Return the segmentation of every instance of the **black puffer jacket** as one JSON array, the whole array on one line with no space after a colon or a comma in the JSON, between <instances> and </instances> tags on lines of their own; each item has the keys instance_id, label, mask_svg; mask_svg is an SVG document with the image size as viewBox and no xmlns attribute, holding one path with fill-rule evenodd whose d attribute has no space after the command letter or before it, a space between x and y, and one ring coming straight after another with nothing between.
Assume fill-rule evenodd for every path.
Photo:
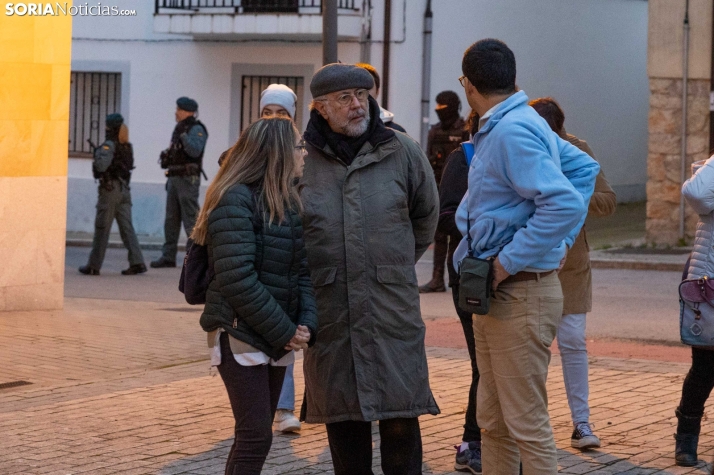
<instances>
[{"instance_id":1,"label":"black puffer jacket","mask_svg":"<svg viewBox=\"0 0 714 475\"><path fill-rule=\"evenodd\" d=\"M308 269L304 245L302 221L297 212L290 210L284 221L278 225L262 219L262 208L258 203L256 188L240 184L229 189L208 218L208 251L215 270L215 276L207 291L205 308L200 320L203 329L209 332L221 327L234 337L251 345L277 360L287 353L284 347L294 335L298 324L306 325L314 336L317 330L316 306Z\"/></svg>"}]
</instances>

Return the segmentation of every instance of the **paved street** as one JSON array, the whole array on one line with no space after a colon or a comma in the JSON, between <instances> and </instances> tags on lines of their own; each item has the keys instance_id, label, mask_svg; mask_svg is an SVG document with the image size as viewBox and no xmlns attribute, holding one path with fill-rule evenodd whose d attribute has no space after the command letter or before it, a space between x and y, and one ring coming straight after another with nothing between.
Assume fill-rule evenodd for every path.
<instances>
[{"instance_id":1,"label":"paved street","mask_svg":"<svg viewBox=\"0 0 714 475\"><path fill-rule=\"evenodd\" d=\"M209 367L204 335L197 322L201 309L184 304L176 289L178 269L151 270L145 275L125 278L117 273L127 265L125 251L110 249L101 278L78 276L75 268L85 261L88 249L70 248L67 253L67 280L65 310L52 312L16 312L0 314L0 383L25 380L31 384L0 391L0 474L221 474L231 440L233 423L223 383ZM646 354L639 359L596 356L591 357L591 391L592 421L603 442L603 449L582 453L568 447L571 428L558 355L553 358L548 384L552 419L558 445L561 474L706 474L705 464L689 469L673 467L674 411L688 365ZM422 417L425 474L453 474L454 444L459 443L469 382L469 363L466 349L450 343L459 339L449 293L421 299L429 324L427 340L432 389L443 413L438 417ZM670 272L595 271L596 307L602 316L591 319L589 333L652 340L677 340L656 327L677 319L670 302ZM305 425L300 436L276 434L264 474L304 474L331 473L330 457L323 425ZM714 424L705 419L700 445L700 459L711 461L714 456ZM630 305L646 302L648 313L636 317L613 301L629 295L638 297ZM299 406L303 387L301 359L295 367ZM419 264L420 280L428 279L429 263ZM378 436L375 431L375 473L379 472ZM662 347L638 344L655 354ZM444 339L449 347L433 344ZM595 318L604 318L603 323L594 324ZM158 253L146 252L147 260Z\"/></svg>"},{"instance_id":2,"label":"paved street","mask_svg":"<svg viewBox=\"0 0 714 475\"><path fill-rule=\"evenodd\" d=\"M678 332L678 310L677 284L682 273L615 269L593 269L593 311L588 317L588 338L643 340L653 342L677 343L679 339ZM66 256L66 297L98 298L175 303L184 303L183 297L177 290L180 269L150 269L146 274L129 278L120 275L120 270L128 266L126 249L108 249L106 261L100 279L87 278L76 271L77 267L86 263L90 248L69 247ZM457 319L450 292L422 296L422 313L425 320L446 318ZM416 266L420 283L428 281L431 276L431 249ZM160 251L143 251L147 262L160 256ZM184 256L179 253L179 264Z\"/></svg>"}]
</instances>

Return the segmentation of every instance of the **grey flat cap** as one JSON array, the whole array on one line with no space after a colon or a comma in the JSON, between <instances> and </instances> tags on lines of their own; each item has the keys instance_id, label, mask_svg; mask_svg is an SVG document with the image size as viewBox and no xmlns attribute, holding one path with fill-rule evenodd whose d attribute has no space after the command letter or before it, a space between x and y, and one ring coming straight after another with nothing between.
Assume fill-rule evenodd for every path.
<instances>
[{"instance_id":1,"label":"grey flat cap","mask_svg":"<svg viewBox=\"0 0 714 475\"><path fill-rule=\"evenodd\" d=\"M374 80L370 73L365 69L357 66L340 63L332 63L324 66L315 73L310 84L310 89L313 99L339 90L360 88L371 89L374 85Z\"/></svg>"}]
</instances>

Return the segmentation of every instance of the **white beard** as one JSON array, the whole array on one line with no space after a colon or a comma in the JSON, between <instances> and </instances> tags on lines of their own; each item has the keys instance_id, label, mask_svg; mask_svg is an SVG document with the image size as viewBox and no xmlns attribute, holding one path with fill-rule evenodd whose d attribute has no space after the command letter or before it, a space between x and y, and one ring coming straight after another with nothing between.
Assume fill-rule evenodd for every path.
<instances>
[{"instance_id":1,"label":"white beard","mask_svg":"<svg viewBox=\"0 0 714 475\"><path fill-rule=\"evenodd\" d=\"M349 122L341 128L344 135L351 137L358 137L365 133L368 129L370 124L370 117L368 113L362 121L356 124L352 124Z\"/></svg>"}]
</instances>

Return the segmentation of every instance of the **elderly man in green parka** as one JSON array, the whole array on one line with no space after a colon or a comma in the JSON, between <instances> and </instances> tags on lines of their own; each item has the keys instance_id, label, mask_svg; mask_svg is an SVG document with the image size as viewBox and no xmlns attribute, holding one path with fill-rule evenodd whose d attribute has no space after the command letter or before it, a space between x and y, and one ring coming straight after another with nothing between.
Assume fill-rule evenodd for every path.
<instances>
[{"instance_id":1,"label":"elderly man in green parka","mask_svg":"<svg viewBox=\"0 0 714 475\"><path fill-rule=\"evenodd\" d=\"M381 458L383 474L421 474L422 452L418 415L440 413L430 389L424 342L425 326L421 317L415 265L434 237L438 214L438 194L431 166L418 145L408 135L386 128L379 118L379 104L367 94L373 85L372 76L363 68L337 63L324 66L314 76L309 87L314 98L309 122L304 136L308 152L300 188L304 209L304 236L318 308L319 330L315 345L305 353L306 395L301 418L311 423L325 423L336 475L372 474L371 421L379 421Z\"/></svg>"}]
</instances>

